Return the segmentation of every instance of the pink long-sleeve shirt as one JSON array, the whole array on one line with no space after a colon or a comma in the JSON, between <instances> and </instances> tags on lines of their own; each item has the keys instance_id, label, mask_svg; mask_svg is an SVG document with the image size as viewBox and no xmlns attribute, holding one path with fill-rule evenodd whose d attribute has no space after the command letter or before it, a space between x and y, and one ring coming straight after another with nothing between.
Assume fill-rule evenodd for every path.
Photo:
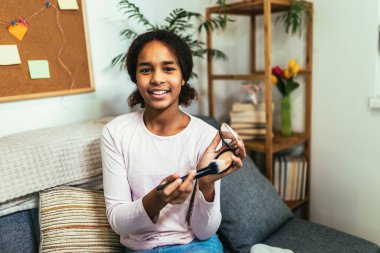
<instances>
[{"instance_id":1,"label":"pink long-sleeve shirt","mask_svg":"<svg viewBox=\"0 0 380 253\"><path fill-rule=\"evenodd\" d=\"M119 234L121 243L132 250L140 250L151 249L162 245L179 244L186 244L192 241L195 237L202 240L211 237L217 230L221 222L220 203L220 180L215 183L214 202L207 202L200 190L196 189L193 207L189 221L186 218L189 211L191 193L183 204L177 205L169 204L162 209L157 217L152 221L147 214L142 203L142 198L155 187L165 178L177 171L181 176L187 174L189 170L196 169L197 165L205 150L211 142L217 131L201 120L190 115L191 119L187 127L180 132L172 136L158 136L151 133L146 127L143 121L144 110L119 116L107 124L103 130L102 143L103 179L108 221L115 232Z\"/></svg>"}]
</instances>

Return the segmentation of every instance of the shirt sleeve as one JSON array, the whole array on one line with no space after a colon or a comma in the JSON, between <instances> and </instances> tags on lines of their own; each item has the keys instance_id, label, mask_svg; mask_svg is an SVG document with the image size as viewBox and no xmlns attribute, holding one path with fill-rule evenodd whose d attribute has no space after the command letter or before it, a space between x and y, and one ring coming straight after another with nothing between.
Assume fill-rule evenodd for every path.
<instances>
[{"instance_id":1,"label":"shirt sleeve","mask_svg":"<svg viewBox=\"0 0 380 253\"><path fill-rule=\"evenodd\" d=\"M190 225L192 230L194 234L198 239L203 240L210 238L211 236L215 234L219 227L221 222L220 201L220 180L215 182L214 198L213 202L207 202L204 197L203 193L199 189L199 184L197 184L196 193L194 200L194 204L192 214L190 220ZM204 142L200 155L199 160L207 148L211 143L217 132L216 128L208 131L206 138L203 138Z\"/></svg>"},{"instance_id":2,"label":"shirt sleeve","mask_svg":"<svg viewBox=\"0 0 380 253\"><path fill-rule=\"evenodd\" d=\"M106 212L108 221L112 229L117 233L121 235L140 233L150 230L155 227L155 225L146 213L142 203L142 198L132 201L130 186L127 177L127 172L126 167L122 153L115 144L115 140L106 125L103 130L101 146L103 169L103 184L106 207Z\"/></svg>"},{"instance_id":3,"label":"shirt sleeve","mask_svg":"<svg viewBox=\"0 0 380 253\"><path fill-rule=\"evenodd\" d=\"M197 186L194 202L194 207L192 215L190 220L191 228L195 236L200 240L205 240L209 238L216 233L219 227L221 222L220 201L220 180L215 182L214 201L212 202L207 202L204 197L202 193Z\"/></svg>"}]
</instances>

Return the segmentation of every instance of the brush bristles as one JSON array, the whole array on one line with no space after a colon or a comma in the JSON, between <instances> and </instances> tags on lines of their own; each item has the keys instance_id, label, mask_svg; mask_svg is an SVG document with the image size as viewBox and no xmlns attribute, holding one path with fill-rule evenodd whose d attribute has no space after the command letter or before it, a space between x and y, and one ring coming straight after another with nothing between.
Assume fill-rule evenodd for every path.
<instances>
[{"instance_id":1,"label":"brush bristles","mask_svg":"<svg viewBox=\"0 0 380 253\"><path fill-rule=\"evenodd\" d=\"M209 168L213 169L212 170L212 174L216 174L220 173L226 169L225 162L224 160L216 159L218 160L214 160L209 164Z\"/></svg>"}]
</instances>

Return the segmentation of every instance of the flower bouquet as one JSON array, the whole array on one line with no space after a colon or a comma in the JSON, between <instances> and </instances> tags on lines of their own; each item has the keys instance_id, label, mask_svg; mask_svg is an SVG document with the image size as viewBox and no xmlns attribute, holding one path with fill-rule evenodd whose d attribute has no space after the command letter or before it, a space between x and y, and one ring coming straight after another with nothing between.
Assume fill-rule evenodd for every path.
<instances>
[{"instance_id":1,"label":"flower bouquet","mask_svg":"<svg viewBox=\"0 0 380 253\"><path fill-rule=\"evenodd\" d=\"M291 136L292 131L291 120L291 110L290 93L299 87L299 83L294 81L294 77L298 74L299 70L299 66L293 58L288 63L287 68L283 69L279 66L275 66L272 70L272 80L273 84L275 84L279 91L283 96L281 103L281 131L284 136Z\"/></svg>"}]
</instances>

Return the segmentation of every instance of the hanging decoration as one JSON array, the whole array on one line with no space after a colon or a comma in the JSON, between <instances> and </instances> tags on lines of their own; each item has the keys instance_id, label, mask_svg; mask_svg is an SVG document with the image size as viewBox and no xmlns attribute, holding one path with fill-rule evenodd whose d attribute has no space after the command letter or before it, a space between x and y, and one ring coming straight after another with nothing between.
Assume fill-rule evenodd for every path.
<instances>
[{"instance_id":1,"label":"hanging decoration","mask_svg":"<svg viewBox=\"0 0 380 253\"><path fill-rule=\"evenodd\" d=\"M22 19L25 23L25 20L21 18L20 19L19 23L13 24L8 27L8 32L10 33L20 41L22 40L28 29L28 25L21 22Z\"/></svg>"},{"instance_id":2,"label":"hanging decoration","mask_svg":"<svg viewBox=\"0 0 380 253\"><path fill-rule=\"evenodd\" d=\"M26 18L19 18L19 19L17 23L15 19L10 22L11 23L0 20L0 25L7 27L8 32L18 39L20 42L24 37L25 35L28 30L28 22L32 19L37 16L52 5L48 0L46 3L45 1L44 7L41 8L30 16Z\"/></svg>"}]
</instances>

